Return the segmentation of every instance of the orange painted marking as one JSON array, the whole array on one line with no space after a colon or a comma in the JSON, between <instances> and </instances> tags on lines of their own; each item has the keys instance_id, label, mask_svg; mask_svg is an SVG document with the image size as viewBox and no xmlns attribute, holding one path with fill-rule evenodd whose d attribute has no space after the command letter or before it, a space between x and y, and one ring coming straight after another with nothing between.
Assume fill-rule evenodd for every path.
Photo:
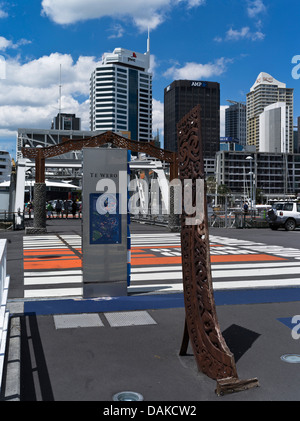
<instances>
[{"instance_id":1,"label":"orange painted marking","mask_svg":"<svg viewBox=\"0 0 300 421\"><path fill-rule=\"evenodd\" d=\"M82 261L79 259L75 260L64 260L58 261L59 260L54 261L52 260L40 261L36 261L24 262L24 270L28 270L41 269L43 270L48 269L57 269L78 268L82 268Z\"/></svg>"},{"instance_id":2,"label":"orange painted marking","mask_svg":"<svg viewBox=\"0 0 300 421\"><path fill-rule=\"evenodd\" d=\"M132 248L133 249L128 249L135 253L145 253L145 250L136 249Z\"/></svg>"},{"instance_id":3,"label":"orange painted marking","mask_svg":"<svg viewBox=\"0 0 300 421\"><path fill-rule=\"evenodd\" d=\"M40 251L24 252L24 256L37 256L44 255L42 256L53 255L74 255L74 252L70 250L59 250L53 251L53 249L50 253L50 251Z\"/></svg>"},{"instance_id":4,"label":"orange painted marking","mask_svg":"<svg viewBox=\"0 0 300 421\"><path fill-rule=\"evenodd\" d=\"M154 254L150 254L136 255L132 254L132 256L131 254L132 258L142 258L155 257L155 256Z\"/></svg>"},{"instance_id":5,"label":"orange painted marking","mask_svg":"<svg viewBox=\"0 0 300 421\"><path fill-rule=\"evenodd\" d=\"M287 259L265 254L253 254L249 255L231 255L211 256L211 263L232 262L240 262L244 261L246 262L253 261L251 262L260 261L276 261L287 260ZM182 264L181 256L175 256L173 257L166 257L146 258L132 259L131 264L132 266L141 265L157 265L178 264Z\"/></svg>"},{"instance_id":6,"label":"orange painted marking","mask_svg":"<svg viewBox=\"0 0 300 421\"><path fill-rule=\"evenodd\" d=\"M79 259L79 257L76 257L74 254L73 256L60 256L54 257L49 259L45 258L31 257L24 258L24 261L28 262L39 261L43 260L44 261L49 261L66 260L76 259L75 260Z\"/></svg>"}]
</instances>

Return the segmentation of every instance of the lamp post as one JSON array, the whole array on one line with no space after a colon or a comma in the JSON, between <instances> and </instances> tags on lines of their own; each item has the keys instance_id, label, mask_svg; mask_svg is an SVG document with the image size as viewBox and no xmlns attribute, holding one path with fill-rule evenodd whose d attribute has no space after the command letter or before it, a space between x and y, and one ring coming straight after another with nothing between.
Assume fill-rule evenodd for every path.
<instances>
[{"instance_id":1,"label":"lamp post","mask_svg":"<svg viewBox=\"0 0 300 421\"><path fill-rule=\"evenodd\" d=\"M247 156L246 159L250 161L250 174L249 172L250 178L250 192L251 206L251 210L252 212L253 204L253 178L252 163L253 157L251 156Z\"/></svg>"}]
</instances>

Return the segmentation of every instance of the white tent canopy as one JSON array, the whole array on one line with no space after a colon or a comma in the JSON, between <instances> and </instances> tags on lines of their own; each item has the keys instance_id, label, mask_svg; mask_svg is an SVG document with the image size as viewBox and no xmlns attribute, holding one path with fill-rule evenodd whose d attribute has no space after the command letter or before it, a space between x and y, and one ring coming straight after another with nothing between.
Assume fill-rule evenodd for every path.
<instances>
[{"instance_id":1,"label":"white tent canopy","mask_svg":"<svg viewBox=\"0 0 300 421\"><path fill-rule=\"evenodd\" d=\"M65 181L60 182L56 182L47 180L45 180L46 187L57 187L73 189L80 190L81 188L68 182L63 182ZM33 180L26 180L25 183L25 188L28 187L33 187L35 183L35 181ZM10 185L10 181L6 181L1 183L0 184L0 188L3 187L9 187Z\"/></svg>"}]
</instances>

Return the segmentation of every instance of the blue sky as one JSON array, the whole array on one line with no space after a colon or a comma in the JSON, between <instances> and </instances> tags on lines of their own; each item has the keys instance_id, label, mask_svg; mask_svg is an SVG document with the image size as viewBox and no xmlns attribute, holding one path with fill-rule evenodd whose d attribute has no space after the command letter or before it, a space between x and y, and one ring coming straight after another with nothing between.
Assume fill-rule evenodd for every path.
<instances>
[{"instance_id":1,"label":"blue sky","mask_svg":"<svg viewBox=\"0 0 300 421\"><path fill-rule=\"evenodd\" d=\"M159 130L163 137L163 89L175 79L209 80L219 82L221 86L221 109L228 105L227 100L245 101L247 93L261 71L265 72L294 89L294 123L300 114L300 80L292 76L292 71L296 64L292 64L293 57L300 55L299 32L300 1L296 0L87 0L0 0L0 89L0 149L6 149L15 157L16 132L18 128L50 128L52 118L58 113L59 81L60 64L62 68L62 111L75 113L82 118L82 128L89 130L89 77L103 53L121 47L139 52L146 52L148 24L150 28L151 59L153 74L153 131ZM300 75L300 68L293 76Z\"/></svg>"}]
</instances>

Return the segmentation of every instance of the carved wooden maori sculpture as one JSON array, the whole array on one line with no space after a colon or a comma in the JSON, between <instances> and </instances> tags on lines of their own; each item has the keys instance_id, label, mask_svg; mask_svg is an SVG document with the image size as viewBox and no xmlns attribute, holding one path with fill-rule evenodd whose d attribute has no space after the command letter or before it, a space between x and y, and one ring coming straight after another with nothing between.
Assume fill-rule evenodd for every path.
<instances>
[{"instance_id":1,"label":"carved wooden maori sculpture","mask_svg":"<svg viewBox=\"0 0 300 421\"><path fill-rule=\"evenodd\" d=\"M183 203L181 226L181 238L183 281L186 317L183 341L179 355L186 355L189 339L192 346L198 369L211 378L217 380L217 393L222 394L258 386L257 379L239 381L233 355L227 346L219 327L216 312L212 282L209 246L209 239L207 215L206 190L201 134L200 106L197 106L178 123L178 153L179 175L182 185L186 182L185 197L188 189L187 180L190 180L191 196L191 203ZM194 214L186 212L187 204Z\"/></svg>"}]
</instances>

